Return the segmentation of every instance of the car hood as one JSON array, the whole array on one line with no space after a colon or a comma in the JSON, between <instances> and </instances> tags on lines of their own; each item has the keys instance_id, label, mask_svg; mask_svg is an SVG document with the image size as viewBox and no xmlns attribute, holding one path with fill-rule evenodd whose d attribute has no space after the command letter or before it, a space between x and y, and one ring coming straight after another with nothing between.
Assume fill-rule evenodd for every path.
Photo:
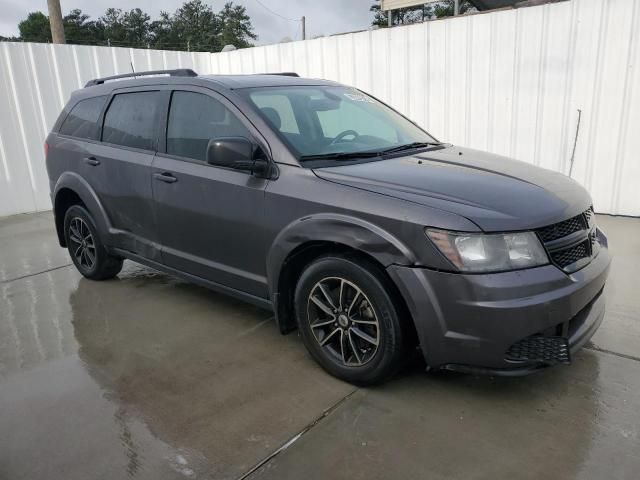
<instances>
[{"instance_id":1,"label":"car hood","mask_svg":"<svg viewBox=\"0 0 640 480\"><path fill-rule=\"evenodd\" d=\"M505 157L475 150L449 146L444 148L402 157L363 163L314 169L316 175L325 180L366 190L458 214L468 219L486 231L524 230L549 225L576 215L587 209L592 202L586 190L575 181L565 175Z\"/></svg>"}]
</instances>

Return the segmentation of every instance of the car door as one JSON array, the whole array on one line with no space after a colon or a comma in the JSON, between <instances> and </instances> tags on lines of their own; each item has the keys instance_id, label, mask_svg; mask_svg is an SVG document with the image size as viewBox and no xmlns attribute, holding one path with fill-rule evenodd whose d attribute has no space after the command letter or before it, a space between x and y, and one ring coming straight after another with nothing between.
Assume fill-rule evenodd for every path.
<instances>
[{"instance_id":1,"label":"car door","mask_svg":"<svg viewBox=\"0 0 640 480\"><path fill-rule=\"evenodd\" d=\"M264 193L268 180L256 177L246 172L206 164L206 151L209 140L218 137L245 137L264 142L243 115L223 97L208 89L186 86L172 91L168 112L163 147L154 160L152 188L159 236L162 244L162 258L165 265L228 287L263 298L268 296L266 277L266 262L267 242L264 227Z\"/></svg>"},{"instance_id":2,"label":"car door","mask_svg":"<svg viewBox=\"0 0 640 480\"><path fill-rule=\"evenodd\" d=\"M163 100L162 91L157 89L118 89L111 95L103 117L101 137L101 143L94 144L86 154L83 167L86 171L89 182L101 201L111 223L110 237L109 241L112 245L154 260L161 260L153 215L153 202L150 178L152 161L156 151Z\"/></svg>"}]
</instances>

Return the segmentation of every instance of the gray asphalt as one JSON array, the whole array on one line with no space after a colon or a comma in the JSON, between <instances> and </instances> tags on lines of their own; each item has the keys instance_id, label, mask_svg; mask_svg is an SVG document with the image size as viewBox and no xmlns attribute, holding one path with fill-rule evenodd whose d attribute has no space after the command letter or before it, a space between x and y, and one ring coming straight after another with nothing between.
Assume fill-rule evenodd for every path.
<instances>
[{"instance_id":1,"label":"gray asphalt","mask_svg":"<svg viewBox=\"0 0 640 480\"><path fill-rule=\"evenodd\" d=\"M0 479L162 479L166 478L263 479L527 478L636 479L640 470L640 294L640 219L598 216L598 222L608 235L614 257L611 277L607 286L608 310L601 329L569 367L557 367L531 377L509 379L426 372L418 359L397 378L382 387L361 390L329 377L310 359L296 334L281 336L275 328L271 314L129 262L117 280L98 283L82 279L56 241L50 212L0 219Z\"/></svg>"}]
</instances>

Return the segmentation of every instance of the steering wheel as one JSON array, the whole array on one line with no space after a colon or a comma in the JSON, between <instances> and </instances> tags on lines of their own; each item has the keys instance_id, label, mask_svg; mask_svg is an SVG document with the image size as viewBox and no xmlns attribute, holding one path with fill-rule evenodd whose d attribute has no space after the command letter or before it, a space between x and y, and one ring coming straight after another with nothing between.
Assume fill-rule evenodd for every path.
<instances>
[{"instance_id":1,"label":"steering wheel","mask_svg":"<svg viewBox=\"0 0 640 480\"><path fill-rule=\"evenodd\" d=\"M350 136L354 136L354 140L360 136L356 131L352 130L345 130L337 135L331 142L330 145L334 145L338 143L344 139L344 137Z\"/></svg>"}]
</instances>

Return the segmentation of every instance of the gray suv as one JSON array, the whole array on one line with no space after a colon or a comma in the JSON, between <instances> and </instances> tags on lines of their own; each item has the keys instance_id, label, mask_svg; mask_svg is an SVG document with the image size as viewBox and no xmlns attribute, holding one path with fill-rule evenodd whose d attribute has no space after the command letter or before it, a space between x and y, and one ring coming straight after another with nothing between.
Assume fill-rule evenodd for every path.
<instances>
[{"instance_id":1,"label":"gray suv","mask_svg":"<svg viewBox=\"0 0 640 480\"><path fill-rule=\"evenodd\" d=\"M571 355L591 337L602 321L604 310L603 290L610 263L606 237L596 224L589 194L571 178L518 161L439 142L411 121L365 92L329 81L300 78L294 74L202 76L185 69L116 76L93 80L72 96L46 140L47 164L58 238L83 276L95 280L114 278L126 258L272 310L281 333L298 329L311 356L332 375L357 384L372 384L389 378L402 366L409 353L419 348L429 368L509 375L527 374L546 366L571 362Z\"/></svg>"}]
</instances>

